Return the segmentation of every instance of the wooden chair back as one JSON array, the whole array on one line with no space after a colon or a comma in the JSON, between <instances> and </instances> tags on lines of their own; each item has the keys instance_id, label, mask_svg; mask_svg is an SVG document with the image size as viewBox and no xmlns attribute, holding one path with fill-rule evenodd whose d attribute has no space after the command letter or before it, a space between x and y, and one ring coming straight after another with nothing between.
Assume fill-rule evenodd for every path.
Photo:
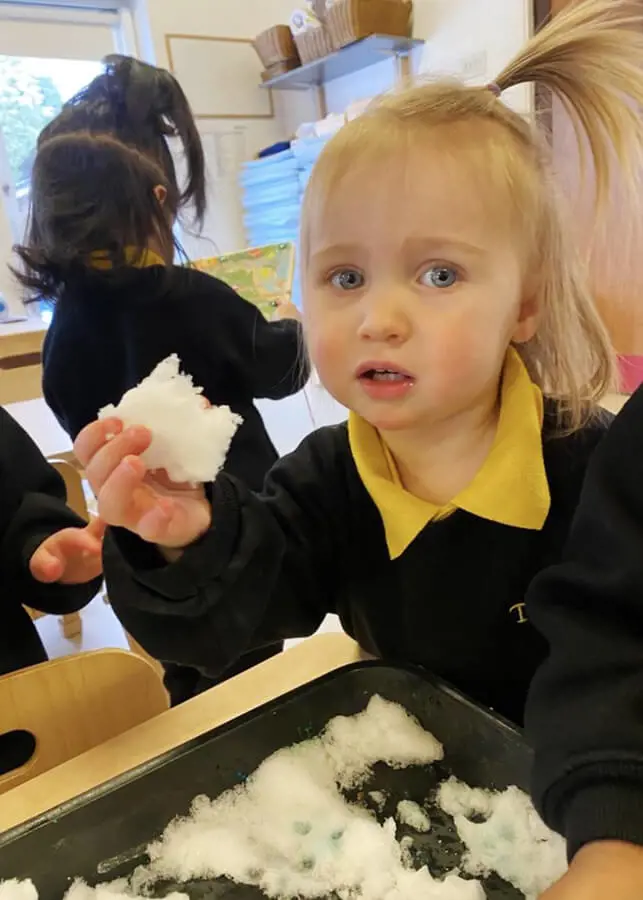
<instances>
[{"instance_id":1,"label":"wooden chair back","mask_svg":"<svg viewBox=\"0 0 643 900\"><path fill-rule=\"evenodd\" d=\"M64 459L57 457L50 457L48 460L50 464L59 474L64 479L67 495L67 505L78 515L85 520L89 521L89 513L81 476L77 468L70 462Z\"/></svg>"},{"instance_id":2,"label":"wooden chair back","mask_svg":"<svg viewBox=\"0 0 643 900\"><path fill-rule=\"evenodd\" d=\"M168 697L160 677L149 663L136 654L120 650L101 650L81 653L47 662L0 677L0 760L3 743L11 732L27 733L35 738L35 751L27 763L0 776L0 794L7 790L92 748L163 712L169 705Z\"/></svg>"}]
</instances>

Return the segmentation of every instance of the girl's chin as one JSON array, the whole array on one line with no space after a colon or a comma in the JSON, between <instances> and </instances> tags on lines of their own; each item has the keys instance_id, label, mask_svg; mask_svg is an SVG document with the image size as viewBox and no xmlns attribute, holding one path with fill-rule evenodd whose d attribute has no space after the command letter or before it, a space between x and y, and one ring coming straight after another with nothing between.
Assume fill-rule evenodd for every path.
<instances>
[{"instance_id":1,"label":"girl's chin","mask_svg":"<svg viewBox=\"0 0 643 900\"><path fill-rule=\"evenodd\" d=\"M357 414L380 432L395 432L415 429L421 424L417 416L402 413L401 411L396 414L392 411L388 413L383 413L375 414L371 411L366 411L362 412L356 410Z\"/></svg>"}]
</instances>

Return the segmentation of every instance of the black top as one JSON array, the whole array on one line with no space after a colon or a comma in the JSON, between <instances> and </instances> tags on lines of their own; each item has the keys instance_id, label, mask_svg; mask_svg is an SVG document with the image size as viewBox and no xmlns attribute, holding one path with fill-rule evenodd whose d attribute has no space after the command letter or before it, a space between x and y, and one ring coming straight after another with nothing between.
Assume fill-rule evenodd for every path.
<instances>
[{"instance_id":1,"label":"black top","mask_svg":"<svg viewBox=\"0 0 643 900\"><path fill-rule=\"evenodd\" d=\"M599 839L624 840L643 845L643 389L639 390L620 414L591 462L563 563L537 578L528 595L529 615L551 644L551 656L536 677L527 710L527 725L538 750L533 791L548 822L568 836L572 853L583 844Z\"/></svg>"},{"instance_id":2,"label":"black top","mask_svg":"<svg viewBox=\"0 0 643 900\"><path fill-rule=\"evenodd\" d=\"M484 520L461 510L426 527L398 559L390 560L381 517L360 478L350 451L346 426L321 429L307 438L298 450L272 468L262 495L254 495L233 479L222 475L213 486L214 527L173 566L163 565L157 549L118 529L108 537L105 565L112 603L125 627L157 658L190 664L214 676L247 650L279 640L313 634L327 613L338 613L345 630L366 650L383 658L422 665L481 702L521 723L527 688L546 651L545 642L525 617L523 605L528 584L540 570L560 559L588 459L606 427L602 421L568 438L551 438L552 422L547 418L544 455L553 503L543 531L528 531Z\"/></svg>"},{"instance_id":3,"label":"black top","mask_svg":"<svg viewBox=\"0 0 643 900\"><path fill-rule=\"evenodd\" d=\"M96 593L100 584L100 578L86 585L73 586L39 583L32 578L28 568L30 559L36 549L48 536L64 528L85 525L66 505L64 482L48 463L28 436L6 411L0 407L0 675L43 661L47 657L37 632L22 604L49 614L66 614L80 610Z\"/></svg>"},{"instance_id":4,"label":"black top","mask_svg":"<svg viewBox=\"0 0 643 900\"><path fill-rule=\"evenodd\" d=\"M63 428L74 439L81 429L96 418L98 410L109 403L117 403L124 392L139 383L162 360L174 352L212 405L228 405L245 420L233 439L225 469L257 491L278 456L253 401L259 398L280 399L299 391L309 375L303 356L300 325L290 319L270 324L256 308L225 284L197 270L180 267L131 268L117 283L103 274L93 271L69 286L56 307L43 350L45 398Z\"/></svg>"}]
</instances>

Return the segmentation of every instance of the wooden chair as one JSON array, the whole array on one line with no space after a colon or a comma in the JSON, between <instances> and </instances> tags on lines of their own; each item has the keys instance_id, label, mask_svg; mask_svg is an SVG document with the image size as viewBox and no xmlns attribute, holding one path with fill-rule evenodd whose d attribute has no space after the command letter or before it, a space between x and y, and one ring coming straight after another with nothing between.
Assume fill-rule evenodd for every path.
<instances>
[{"instance_id":1,"label":"wooden chair","mask_svg":"<svg viewBox=\"0 0 643 900\"><path fill-rule=\"evenodd\" d=\"M150 664L139 656L123 650L102 650L81 653L47 662L0 677L0 748L3 735L13 731L26 732L34 736L37 748L30 760L19 768L0 776L0 794L9 789L157 715L169 707L169 701L161 680Z\"/></svg>"},{"instance_id":2,"label":"wooden chair","mask_svg":"<svg viewBox=\"0 0 643 900\"><path fill-rule=\"evenodd\" d=\"M67 459L56 456L47 459L54 469L59 473L64 480L67 494L67 505L78 515L86 521L90 519L81 476L77 468ZM61 616L62 629L65 637L69 639L80 637L82 631L82 622L80 613L76 612ZM39 611L28 609L29 614L34 621L46 614Z\"/></svg>"},{"instance_id":3,"label":"wooden chair","mask_svg":"<svg viewBox=\"0 0 643 900\"><path fill-rule=\"evenodd\" d=\"M48 458L49 463L59 474L63 479L65 484L67 495L67 504L78 516L89 522L89 513L81 475L79 470L71 461L60 456L56 455Z\"/></svg>"}]
</instances>

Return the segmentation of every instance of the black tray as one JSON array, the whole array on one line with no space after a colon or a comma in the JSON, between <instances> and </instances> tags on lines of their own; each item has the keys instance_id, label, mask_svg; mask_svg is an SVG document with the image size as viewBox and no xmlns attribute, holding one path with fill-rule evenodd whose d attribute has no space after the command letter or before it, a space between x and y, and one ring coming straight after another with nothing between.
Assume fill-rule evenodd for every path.
<instances>
[{"instance_id":1,"label":"black tray","mask_svg":"<svg viewBox=\"0 0 643 900\"><path fill-rule=\"evenodd\" d=\"M145 859L144 848L178 814L186 813L194 796L203 793L213 797L242 780L274 751L319 733L331 717L359 713L374 693L401 704L445 745L445 763L397 771L379 765L365 790L380 789L389 795L383 817L392 815L400 799L424 800L443 777L453 774L472 786L502 789L513 784L527 789L532 755L518 731L442 684L415 670L375 662L357 664L330 674L202 736L63 805L26 824L0 835L0 878L32 878L42 900L60 900L72 877L82 877L91 884L128 875ZM460 859L461 848L452 821L437 809L431 809L432 829L428 835L414 835L418 864L428 863L433 874L449 872ZM195 900L224 897L228 900L255 900L263 895L255 888L220 880L179 886ZM495 877L486 882L488 900L514 900L523 896ZM176 885L164 885L160 896Z\"/></svg>"}]
</instances>

